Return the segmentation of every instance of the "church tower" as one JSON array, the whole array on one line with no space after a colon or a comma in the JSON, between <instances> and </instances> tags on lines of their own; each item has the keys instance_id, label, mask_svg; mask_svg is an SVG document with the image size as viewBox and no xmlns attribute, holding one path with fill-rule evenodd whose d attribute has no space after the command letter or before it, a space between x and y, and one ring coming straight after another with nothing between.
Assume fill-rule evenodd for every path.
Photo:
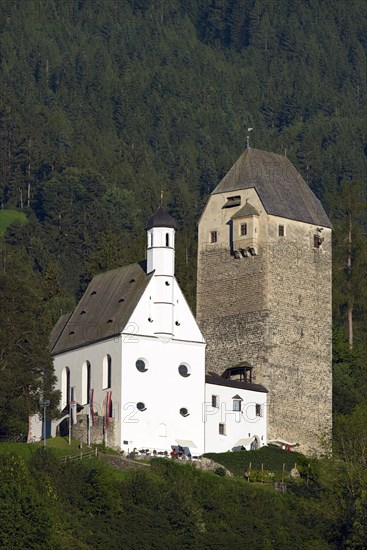
<instances>
[{"instance_id":1,"label":"church tower","mask_svg":"<svg viewBox=\"0 0 367 550\"><path fill-rule=\"evenodd\" d=\"M174 333L174 286L175 264L175 235L176 225L174 220L161 204L154 214L147 220L145 228L147 232L147 274L154 272L153 282L154 288L151 301L149 318L152 324L154 320L154 335L162 339L167 341L173 337Z\"/></svg>"},{"instance_id":2,"label":"church tower","mask_svg":"<svg viewBox=\"0 0 367 550\"><path fill-rule=\"evenodd\" d=\"M212 193L199 222L197 301L197 320L207 343L206 369L220 374L242 366L248 380L261 384L268 389L268 440L280 440L299 444L302 451L320 450L320 442L330 435L332 387L331 376L331 224L321 204L289 160L283 156L248 148L241 156Z\"/></svg>"}]
</instances>

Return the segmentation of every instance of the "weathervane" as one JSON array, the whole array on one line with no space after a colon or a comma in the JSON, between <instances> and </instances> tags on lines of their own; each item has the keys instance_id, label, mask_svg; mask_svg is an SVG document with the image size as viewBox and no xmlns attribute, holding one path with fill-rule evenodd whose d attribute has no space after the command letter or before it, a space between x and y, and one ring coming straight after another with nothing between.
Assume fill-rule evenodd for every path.
<instances>
[{"instance_id":1,"label":"weathervane","mask_svg":"<svg viewBox=\"0 0 367 550\"><path fill-rule=\"evenodd\" d=\"M249 133L253 130L253 128L249 128L247 129L248 133L248 134L246 138L247 142L247 149L250 149L250 137Z\"/></svg>"}]
</instances>

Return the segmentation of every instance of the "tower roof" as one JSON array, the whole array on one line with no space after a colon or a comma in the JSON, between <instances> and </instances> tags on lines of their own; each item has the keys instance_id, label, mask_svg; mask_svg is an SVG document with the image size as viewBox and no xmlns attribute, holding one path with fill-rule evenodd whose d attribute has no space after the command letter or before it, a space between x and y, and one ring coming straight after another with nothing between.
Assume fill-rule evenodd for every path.
<instances>
[{"instance_id":1,"label":"tower roof","mask_svg":"<svg viewBox=\"0 0 367 550\"><path fill-rule=\"evenodd\" d=\"M245 189L254 188L257 192L267 213L273 215L331 228L331 223L320 202L292 164L285 156L250 148L243 153L215 189L212 194L226 193Z\"/></svg>"},{"instance_id":2,"label":"tower roof","mask_svg":"<svg viewBox=\"0 0 367 550\"><path fill-rule=\"evenodd\" d=\"M232 219L250 216L259 216L259 213L250 203L246 202L246 204L238 211L232 216Z\"/></svg>"},{"instance_id":3,"label":"tower roof","mask_svg":"<svg viewBox=\"0 0 367 550\"><path fill-rule=\"evenodd\" d=\"M165 209L161 204L160 206L150 217L147 221L145 227L146 230L156 227L165 227L170 228L177 229L176 223L173 218Z\"/></svg>"}]
</instances>

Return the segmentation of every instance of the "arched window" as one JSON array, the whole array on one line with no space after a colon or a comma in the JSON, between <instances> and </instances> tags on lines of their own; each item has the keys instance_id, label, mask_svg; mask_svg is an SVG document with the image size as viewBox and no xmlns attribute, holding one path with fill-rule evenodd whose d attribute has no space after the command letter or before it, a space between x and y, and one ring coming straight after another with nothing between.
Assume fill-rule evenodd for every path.
<instances>
[{"instance_id":1,"label":"arched window","mask_svg":"<svg viewBox=\"0 0 367 550\"><path fill-rule=\"evenodd\" d=\"M67 366L62 370L61 385L61 409L63 410L64 408L69 406L70 394L70 370Z\"/></svg>"},{"instance_id":2,"label":"arched window","mask_svg":"<svg viewBox=\"0 0 367 550\"><path fill-rule=\"evenodd\" d=\"M169 233L166 233L166 246L169 247Z\"/></svg>"},{"instance_id":3,"label":"arched window","mask_svg":"<svg viewBox=\"0 0 367 550\"><path fill-rule=\"evenodd\" d=\"M103 389L111 388L112 376L112 363L111 356L108 354L104 357L103 362Z\"/></svg>"},{"instance_id":4,"label":"arched window","mask_svg":"<svg viewBox=\"0 0 367 550\"><path fill-rule=\"evenodd\" d=\"M90 400L91 378L91 365L89 361L85 361L82 366L82 398L81 400L82 404L88 404Z\"/></svg>"}]
</instances>

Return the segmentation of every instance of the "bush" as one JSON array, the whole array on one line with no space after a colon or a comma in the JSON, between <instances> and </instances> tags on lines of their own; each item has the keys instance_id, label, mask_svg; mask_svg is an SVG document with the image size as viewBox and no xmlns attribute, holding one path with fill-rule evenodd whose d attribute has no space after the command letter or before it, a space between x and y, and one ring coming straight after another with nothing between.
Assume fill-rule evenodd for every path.
<instances>
[{"instance_id":1,"label":"bush","mask_svg":"<svg viewBox=\"0 0 367 550\"><path fill-rule=\"evenodd\" d=\"M221 477L225 477L226 475L226 469L224 467L220 466L221 467L217 467L214 471L215 474Z\"/></svg>"}]
</instances>

